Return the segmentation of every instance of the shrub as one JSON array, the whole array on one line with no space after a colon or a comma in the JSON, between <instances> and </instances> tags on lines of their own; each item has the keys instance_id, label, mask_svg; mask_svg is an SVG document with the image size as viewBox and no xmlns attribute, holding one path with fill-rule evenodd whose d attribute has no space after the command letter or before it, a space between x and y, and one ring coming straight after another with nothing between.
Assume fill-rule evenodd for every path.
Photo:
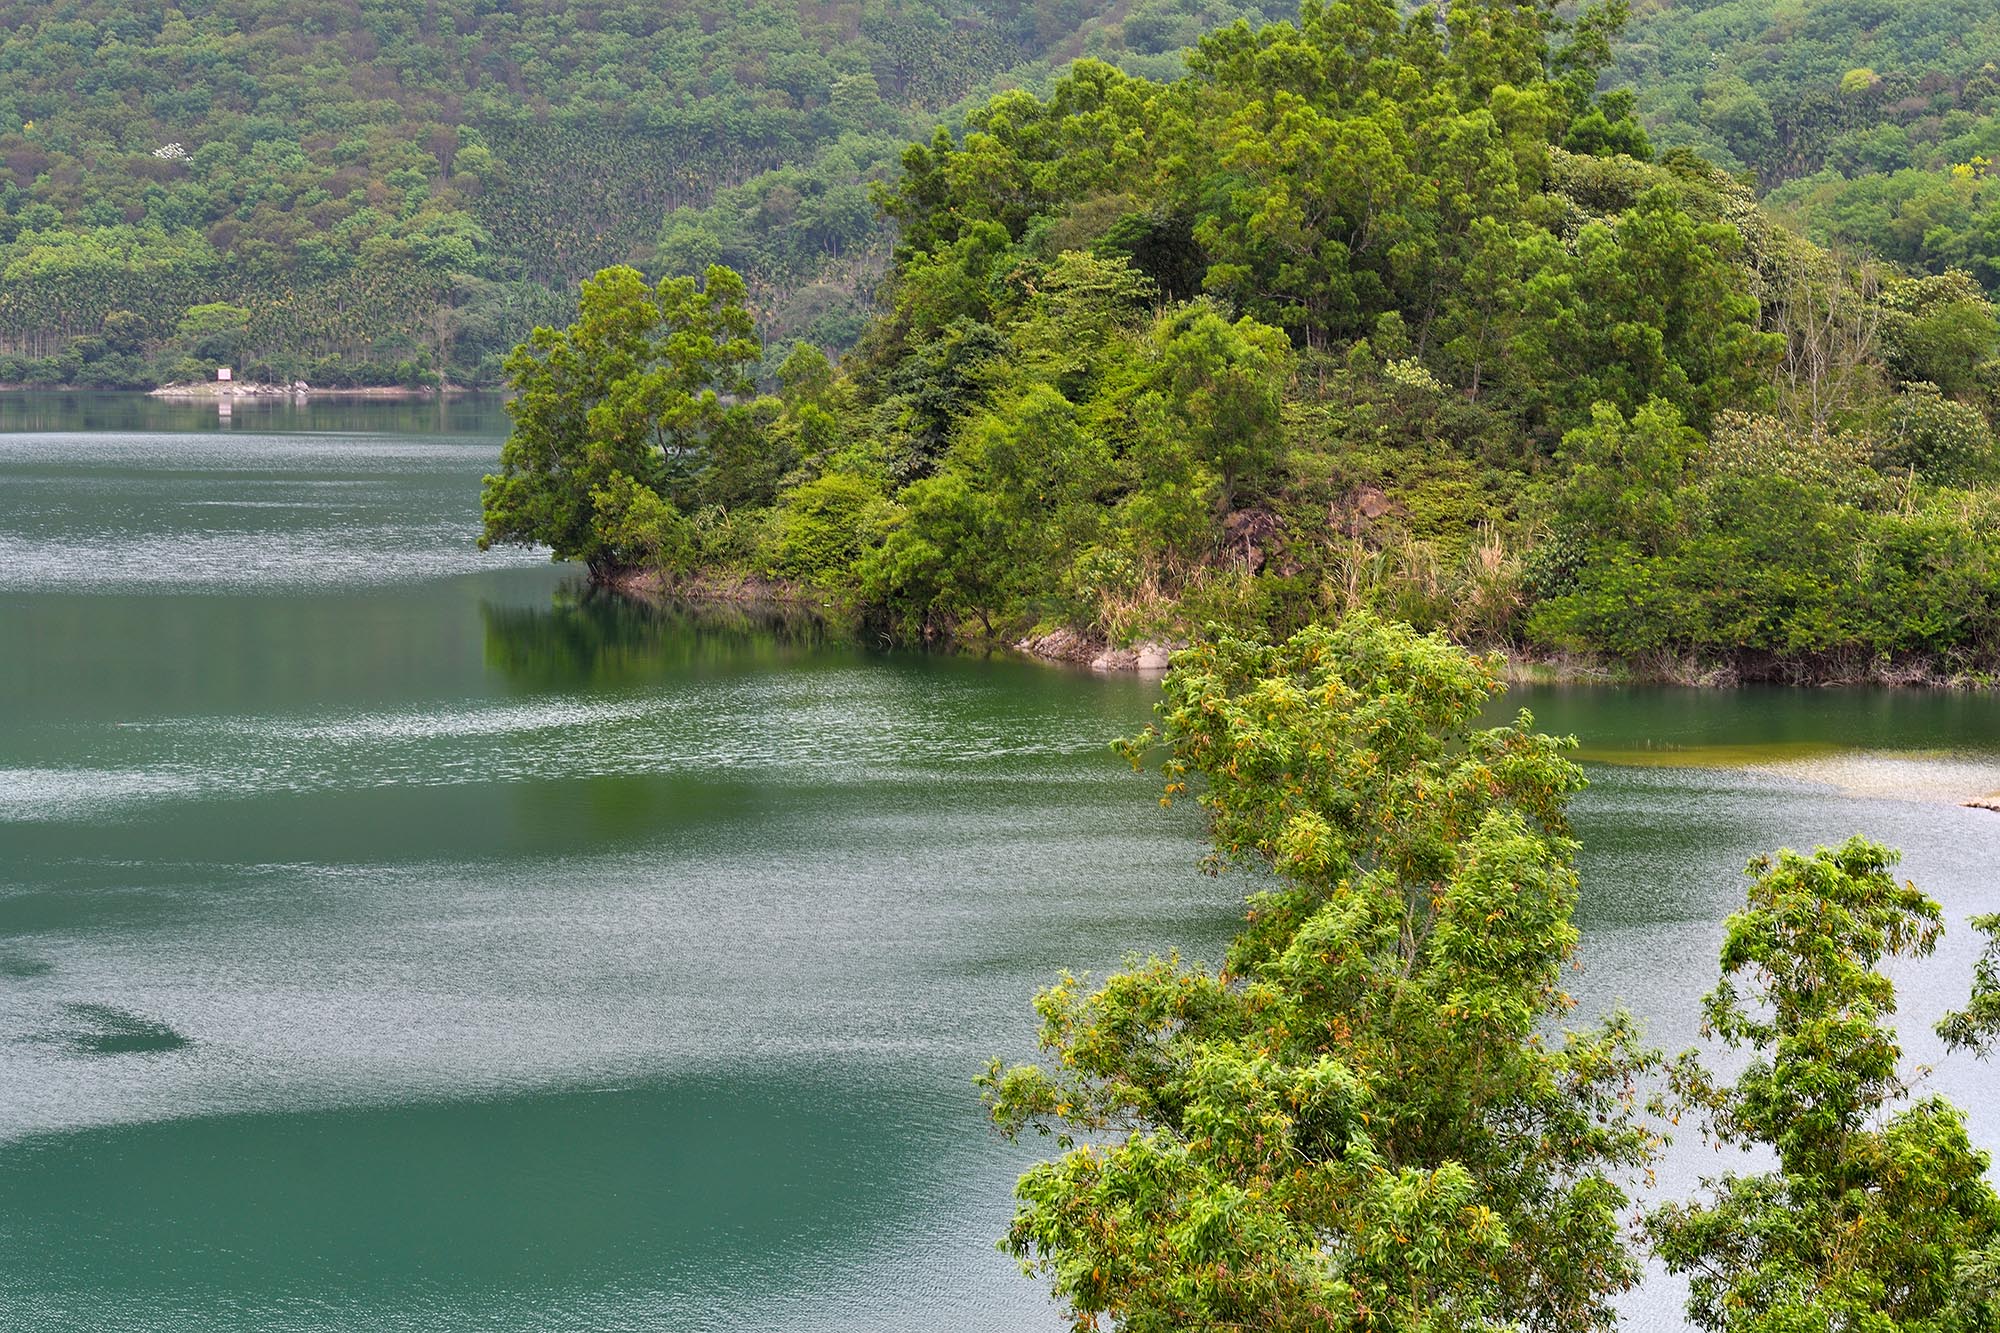
<instances>
[{"instance_id":1,"label":"shrub","mask_svg":"<svg viewBox=\"0 0 2000 1333\"><path fill-rule=\"evenodd\" d=\"M778 511L769 551L769 568L774 575L826 587L843 583L863 553L881 541L894 512L875 482L853 474L835 472L806 483L790 493Z\"/></svg>"},{"instance_id":2,"label":"shrub","mask_svg":"<svg viewBox=\"0 0 2000 1333\"><path fill-rule=\"evenodd\" d=\"M600 550L610 553L614 563L622 567L652 569L670 573L686 571L691 565L694 551L693 534L687 521L673 506L648 487L621 472L614 472L606 483L592 491L592 534Z\"/></svg>"},{"instance_id":3,"label":"shrub","mask_svg":"<svg viewBox=\"0 0 2000 1333\"><path fill-rule=\"evenodd\" d=\"M1732 411L1719 415L1707 444L1698 451L1698 464L1711 473L1730 473L1749 476L1768 474L1848 493L1865 490L1872 475L1868 465L1871 448L1867 440L1857 433L1799 429L1769 415Z\"/></svg>"},{"instance_id":4,"label":"shrub","mask_svg":"<svg viewBox=\"0 0 2000 1333\"><path fill-rule=\"evenodd\" d=\"M1886 466L1909 469L1934 485L1969 486L1991 478L1996 470L1995 443L1991 427L1979 410L1944 397L1935 384L1909 384L1898 398L1892 413L1888 439L1877 457Z\"/></svg>"}]
</instances>

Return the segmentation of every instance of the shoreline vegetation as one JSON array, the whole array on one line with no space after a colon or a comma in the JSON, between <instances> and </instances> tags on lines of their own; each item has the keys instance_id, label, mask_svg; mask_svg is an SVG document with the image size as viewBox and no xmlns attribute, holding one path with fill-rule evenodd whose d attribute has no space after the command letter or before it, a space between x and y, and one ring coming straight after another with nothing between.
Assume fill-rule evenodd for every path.
<instances>
[{"instance_id":1,"label":"shoreline vegetation","mask_svg":"<svg viewBox=\"0 0 2000 1333\"><path fill-rule=\"evenodd\" d=\"M147 397L181 399L298 398L310 397L364 399L405 400L458 396L473 391L454 386L384 386L316 387L302 381L290 384L205 381L167 384L144 391Z\"/></svg>"},{"instance_id":2,"label":"shoreline vegetation","mask_svg":"<svg viewBox=\"0 0 2000 1333\"><path fill-rule=\"evenodd\" d=\"M1725 690L1751 684L1815 688L1870 687L1893 689L1980 690L2000 688L2000 678L1985 672L1953 672L1934 662L1847 657L1808 663L1794 661L1742 664L1688 657L1628 661L1563 652L1537 652L1504 642L1460 643L1470 652L1498 657L1501 678L1509 684L1668 686ZM681 577L648 568L628 568L590 577L591 587L653 605L729 605L805 611L862 639L870 629L864 617L825 590L751 573L710 573ZM1185 636L1119 644L1066 626L1012 637L952 634L927 640L925 646L947 651L1004 652L1050 665L1110 673L1165 674L1171 654L1189 646ZM877 625L877 639L896 642Z\"/></svg>"},{"instance_id":3,"label":"shoreline vegetation","mask_svg":"<svg viewBox=\"0 0 2000 1333\"><path fill-rule=\"evenodd\" d=\"M1622 6L1566 20L1539 6L1479 0L1408 15L1391 2L1314 3L1293 21L1210 33L1171 82L1080 60L1044 96L1008 91L907 152L874 198L900 237L871 322L839 361L798 342L769 375L748 280L723 263L657 280L620 265L583 282L574 323L540 328L506 360L514 428L482 493L483 541L543 547L605 584L792 594L833 606L867 634L913 644L993 643L1108 669L1162 665L1170 647L1218 634L1281 636L1360 611L1507 655L1521 673L1557 678L1976 687L2000 674L2000 316L1968 272L1918 275L1818 246L1763 210L1746 184L1685 149L1656 154L1627 94L1598 90Z\"/></svg>"}]
</instances>

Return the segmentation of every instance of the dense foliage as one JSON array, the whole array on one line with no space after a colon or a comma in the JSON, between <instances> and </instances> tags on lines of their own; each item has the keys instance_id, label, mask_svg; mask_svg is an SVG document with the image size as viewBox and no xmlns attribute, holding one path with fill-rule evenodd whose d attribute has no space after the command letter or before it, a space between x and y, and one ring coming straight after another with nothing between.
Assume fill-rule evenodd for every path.
<instances>
[{"instance_id":1,"label":"dense foliage","mask_svg":"<svg viewBox=\"0 0 2000 1333\"><path fill-rule=\"evenodd\" d=\"M1149 0L1110 23L1086 0L840 0L824 4L622 3L618 0L230 1L180 8L153 0L0 0L0 380L130 385L212 372L216 356L182 323L189 307L226 302L247 312L232 354L258 378L497 381L504 352L536 324L567 319L580 278L629 259L693 274L719 256L745 270L767 333L850 339L884 246L864 185L891 165L898 146L959 100L997 78L1038 78L1051 57L1086 49L1156 65L1202 28L1261 10L1187 0Z\"/></svg>"},{"instance_id":2,"label":"dense foliage","mask_svg":"<svg viewBox=\"0 0 2000 1333\"><path fill-rule=\"evenodd\" d=\"M1629 661L1666 674L1712 671L1786 679L1986 673L2000 665L2000 454L1994 440L2000 317L1966 273L1917 277L1822 250L1766 216L1743 185L1684 151L1655 160L1628 95L1594 93L1620 13L1593 9L1567 24L1537 2L1470 0L1406 15L1391 0L1312 1L1294 22L1210 34L1171 83L1084 60L1041 97L1005 92L904 154L901 177L877 193L900 238L878 312L838 370L802 345L776 396L756 408L771 491L700 497L702 542L667 577L774 578L810 586L907 637L1068 632L1071 650L1184 637L1204 624L1284 631L1359 607L1491 645ZM673 221L662 241L690 263L735 254L747 236L706 215Z\"/></svg>"},{"instance_id":3,"label":"dense foliage","mask_svg":"<svg viewBox=\"0 0 2000 1333\"><path fill-rule=\"evenodd\" d=\"M758 353L739 278L720 267L710 269L700 289L691 278L669 279L650 289L636 269L614 267L583 285L578 322L564 331L541 330L509 359L508 373L517 393L508 406L515 425L501 455L502 472L486 479L484 547L496 542L547 545L558 559L583 559L599 577L641 564L670 568L691 558L691 540L684 514L708 497L728 501L768 499L773 478L758 476L762 455L743 396L750 386L745 369Z\"/></svg>"},{"instance_id":4,"label":"dense foliage","mask_svg":"<svg viewBox=\"0 0 2000 1333\"><path fill-rule=\"evenodd\" d=\"M1896 855L1856 837L1838 849L1757 859L1745 909L1729 919L1720 984L1705 1000L1707 1032L1752 1058L1727 1082L1689 1051L1670 1067L1670 1096L1638 1102L1658 1065L1622 1013L1583 1033L1557 1031L1571 1005L1559 981L1577 946L1575 854L1563 811L1582 774L1524 713L1513 726L1476 729L1482 705L1499 692L1494 662L1359 612L1276 643L1221 637L1176 654L1153 729L1120 747L1136 762L1162 751L1166 805L1192 793L1207 813L1215 869L1239 861L1266 872L1220 970L1153 957L1092 984L1067 974L1037 998L1043 1064L992 1068L980 1081L1001 1130L1053 1137L1061 1154L1022 1175L1008 1248L1050 1283L1078 1329L1383 1331L1574 1330L1613 1326L1609 1299L1638 1274L1621 1225L1624 1185L1660 1144L1653 1121L1692 1112L1712 1142L1765 1151L1772 1168L1705 1181L1699 1196L1645 1211L1640 1236L1667 1268L1690 1278L1689 1316L1714 1333L1979 1333L2000 1327L2000 1203L1958 1108L1938 1096L1908 1101L1884 959L1928 955L1942 931L1940 907L1891 873ZM1995 1041L1996 942L1978 966L1971 1005L1938 1025L1949 1047L1982 1052Z\"/></svg>"},{"instance_id":5,"label":"dense foliage","mask_svg":"<svg viewBox=\"0 0 2000 1333\"><path fill-rule=\"evenodd\" d=\"M1632 88L1648 128L1662 144L1691 146L1719 165L1750 172L1778 208L1818 239L1868 251L1932 272L1963 268L1993 292L2000 291L2000 185L1993 170L2000 157L2000 11L1982 0L1938 0L1924 4L1884 5L1868 0L1819 0L1807 6L1780 0L1657 0L1633 6L1638 16L1619 46L1614 81Z\"/></svg>"},{"instance_id":6,"label":"dense foliage","mask_svg":"<svg viewBox=\"0 0 2000 1333\"><path fill-rule=\"evenodd\" d=\"M1068 976L1037 999L1048 1065L994 1070L984 1082L1001 1127L1061 1134L1065 1153L1023 1176L1010 1248L1047 1272L1081 1328L1106 1315L1121 1329L1583 1330L1612 1323L1608 1299L1638 1276L1619 1229L1620 1176L1646 1162L1655 1140L1633 1117L1637 1078L1650 1064L1623 1016L1551 1043L1544 1032L1570 1009L1559 975L1576 948L1574 850L1563 808L1581 773L1524 713L1514 726L1475 730L1480 707L1498 691L1495 663L1361 614L1274 645L1223 638L1179 656L1156 729L1129 745L1134 758L1163 747L1168 801L1198 782L1220 860L1247 859L1275 870L1219 971L1156 958L1090 987Z\"/></svg>"},{"instance_id":7,"label":"dense foliage","mask_svg":"<svg viewBox=\"0 0 2000 1333\"><path fill-rule=\"evenodd\" d=\"M1893 1028L1895 987L1877 966L1886 957L1927 955L1941 932L1939 906L1891 874L1895 854L1856 837L1838 849L1758 859L1746 909L1731 918L1722 952L1723 981L1705 1000L1706 1026L1729 1045L1756 1052L1734 1083L1722 1083L1690 1053L1676 1066L1676 1087L1703 1115L1717 1143L1765 1147L1777 1160L1771 1171L1707 1181L1707 1199L1661 1206L1646 1218L1647 1235L1670 1269L1691 1277L1690 1312L1702 1328L1724 1333L1865 1329L1894 1333L1973 1333L2000 1328L2000 1198L1985 1178L1991 1158L1968 1141L1961 1110L1933 1096L1892 1111L1909 1093ZM1963 1013L1947 1020L1943 1032L1955 1045L1975 1044L1975 1025Z\"/></svg>"}]
</instances>

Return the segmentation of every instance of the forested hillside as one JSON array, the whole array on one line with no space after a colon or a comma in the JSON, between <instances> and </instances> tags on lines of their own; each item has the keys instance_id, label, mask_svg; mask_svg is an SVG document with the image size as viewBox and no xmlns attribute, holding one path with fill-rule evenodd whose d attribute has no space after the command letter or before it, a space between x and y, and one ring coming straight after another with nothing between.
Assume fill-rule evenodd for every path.
<instances>
[{"instance_id":1,"label":"forested hillside","mask_svg":"<svg viewBox=\"0 0 2000 1333\"><path fill-rule=\"evenodd\" d=\"M500 357L536 323L568 319L579 281L604 265L629 261L654 274L691 273L719 261L744 274L764 338L846 347L864 324L889 241L867 187L894 175L901 146L1009 86L1044 89L1066 61L1090 56L1156 79L1179 74L1181 48L1242 16L1256 23L1290 15L1282 0L883 0L726 6L703 0L630 7L594 0L278 4L231 0L193 9L89 0L0 0L0 381L143 385L232 360L263 376L324 382L498 382ZM1723 3L1642 3L1616 45L1606 84L1634 90L1639 119L1661 147L1684 146L1752 179L1778 212L1815 239L1937 273L1959 266L1993 291L2000 283L2000 15L1976 0L1910 5L1727 0Z\"/></svg>"},{"instance_id":2,"label":"forested hillside","mask_svg":"<svg viewBox=\"0 0 2000 1333\"><path fill-rule=\"evenodd\" d=\"M1965 274L1920 277L1821 249L1766 216L1747 186L1683 148L1656 156L1627 93L1596 93L1615 13L1596 9L1568 26L1543 7L1487 2L1405 16L1391 0L1305 6L1297 22L1211 34L1171 83L1080 62L1045 99L1009 92L909 152L885 204L900 237L881 312L837 372L808 346L786 359L775 398L741 401L756 349L735 276L722 268L653 289L627 269L588 285L580 324L516 353L517 429L487 494L488 540L542 542L608 576L644 566L671 580L760 577L809 587L906 636L1056 634L1087 649L1224 627L1283 630L1359 607L1475 641L1629 662L1672 675L1924 679L2000 668L2000 462L1992 432L2000 320Z\"/></svg>"},{"instance_id":3,"label":"forested hillside","mask_svg":"<svg viewBox=\"0 0 2000 1333\"><path fill-rule=\"evenodd\" d=\"M1633 89L1646 126L1662 146L1689 145L1720 166L1748 172L1779 213L1818 240L1936 272L1963 267L1993 292L2000 290L2000 53L2000 8L1983 0L1940 0L1919 5L1860 0L1640 0L1619 51L1611 82Z\"/></svg>"},{"instance_id":4,"label":"forested hillside","mask_svg":"<svg viewBox=\"0 0 2000 1333\"><path fill-rule=\"evenodd\" d=\"M1147 0L1108 17L1094 0L832 0L828 3L415 0L225 0L183 10L157 0L0 0L0 381L143 384L233 360L268 378L497 381L499 356L536 323L568 319L580 278L625 260L674 268L720 256L746 270L765 331L843 343L857 330L884 247L865 183L888 172L901 145L993 81L1042 77L1052 61L1091 51L1162 69L1202 30L1250 11L1211 0Z\"/></svg>"}]
</instances>

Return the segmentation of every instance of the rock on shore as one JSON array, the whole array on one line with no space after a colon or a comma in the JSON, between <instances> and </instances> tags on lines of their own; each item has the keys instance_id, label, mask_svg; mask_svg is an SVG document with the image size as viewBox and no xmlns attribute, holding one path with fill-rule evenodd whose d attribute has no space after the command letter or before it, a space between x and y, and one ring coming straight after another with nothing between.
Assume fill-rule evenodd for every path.
<instances>
[{"instance_id":1,"label":"rock on shore","mask_svg":"<svg viewBox=\"0 0 2000 1333\"><path fill-rule=\"evenodd\" d=\"M278 396L310 392L303 381L293 386L245 382L215 382L192 382L163 385L149 391L150 396L178 398L230 398Z\"/></svg>"},{"instance_id":2,"label":"rock on shore","mask_svg":"<svg viewBox=\"0 0 2000 1333\"><path fill-rule=\"evenodd\" d=\"M1021 651L1046 660L1087 666L1096 672L1132 671L1155 674L1168 670L1171 653L1185 644L1150 641L1123 648L1115 648L1066 628L1020 640L1015 646Z\"/></svg>"}]
</instances>

